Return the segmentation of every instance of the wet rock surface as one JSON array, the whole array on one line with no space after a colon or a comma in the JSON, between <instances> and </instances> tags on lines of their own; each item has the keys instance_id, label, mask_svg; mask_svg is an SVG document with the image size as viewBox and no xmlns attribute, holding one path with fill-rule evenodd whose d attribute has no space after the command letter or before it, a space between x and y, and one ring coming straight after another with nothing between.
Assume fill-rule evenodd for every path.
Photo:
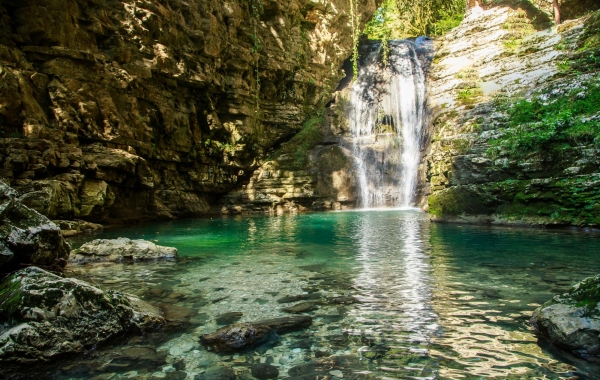
<instances>
[{"instance_id":1,"label":"wet rock surface","mask_svg":"<svg viewBox=\"0 0 600 380\"><path fill-rule=\"evenodd\" d=\"M238 324L222 328L213 333L204 335L200 339L202 344L218 353L227 353L241 351L251 347L256 344L262 342L274 333L281 334L309 327L312 323L312 318L308 316L298 316L296 317L286 317L247 323Z\"/></svg>"},{"instance_id":2,"label":"wet rock surface","mask_svg":"<svg viewBox=\"0 0 600 380\"><path fill-rule=\"evenodd\" d=\"M67 354L77 354L129 332L139 333L152 331L164 326L165 322L157 309L131 295L114 291L105 291L79 280L61 277L36 267L30 267L17 272L5 279L0 286L0 317L3 325L0 337L0 360L5 363L20 364L47 362Z\"/></svg>"},{"instance_id":3,"label":"wet rock surface","mask_svg":"<svg viewBox=\"0 0 600 380\"><path fill-rule=\"evenodd\" d=\"M600 356L600 275L585 279L571 288L568 292L558 295L535 310L530 321L538 333L548 338L551 342L580 356Z\"/></svg>"},{"instance_id":4,"label":"wet rock surface","mask_svg":"<svg viewBox=\"0 0 600 380\"><path fill-rule=\"evenodd\" d=\"M109 262L132 261L132 262L165 259L173 259L177 257L177 249L172 247L159 246L152 242L140 239L134 240L126 238L120 238L116 239L97 239L83 245L80 248L73 250L69 261L73 264L81 264L93 262Z\"/></svg>"},{"instance_id":5,"label":"wet rock surface","mask_svg":"<svg viewBox=\"0 0 600 380\"><path fill-rule=\"evenodd\" d=\"M61 235L59 227L44 216L22 204L18 198L18 193L0 180L0 273L6 273L21 266L34 265L57 269L65 268L70 252L70 248Z\"/></svg>"}]
</instances>

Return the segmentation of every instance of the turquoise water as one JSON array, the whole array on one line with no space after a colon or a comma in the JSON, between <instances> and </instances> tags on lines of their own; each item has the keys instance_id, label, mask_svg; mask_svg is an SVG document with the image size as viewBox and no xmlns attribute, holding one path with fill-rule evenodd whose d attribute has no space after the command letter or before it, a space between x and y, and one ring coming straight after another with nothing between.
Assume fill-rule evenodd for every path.
<instances>
[{"instance_id":1,"label":"turquoise water","mask_svg":"<svg viewBox=\"0 0 600 380\"><path fill-rule=\"evenodd\" d=\"M527 321L534 309L553 295L562 292L581 279L600 272L600 234L562 231L431 224L426 214L414 211L371 211L293 215L277 217L236 217L180 221L109 230L100 235L79 237L70 241L74 247L93 238L138 237L180 249L180 259L170 262L72 267L68 274L97 284L103 288L125 290L161 307L172 322L167 331L122 340L78 357L59 368L49 368L43 375L50 378L113 379L125 378L204 379L214 367L229 367L241 379L251 379L251 369L257 362L277 366L280 378L304 376L352 379L455 379L510 378L554 379L565 378L600 379L600 366L577 359L537 339ZM216 318L230 312L242 313L239 321L250 321L287 315L281 308L292 305L276 302L284 296L319 294L311 328L285 335L266 345L238 355L217 355L202 348L199 337L220 327ZM354 297L358 302L344 305L333 301L337 297ZM324 373L314 372L328 365Z\"/></svg>"}]
</instances>

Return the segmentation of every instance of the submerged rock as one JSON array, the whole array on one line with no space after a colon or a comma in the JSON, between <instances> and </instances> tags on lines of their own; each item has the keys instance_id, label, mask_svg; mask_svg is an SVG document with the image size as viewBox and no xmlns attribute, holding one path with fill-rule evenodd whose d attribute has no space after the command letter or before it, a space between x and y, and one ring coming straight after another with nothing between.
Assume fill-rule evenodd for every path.
<instances>
[{"instance_id":1,"label":"submerged rock","mask_svg":"<svg viewBox=\"0 0 600 380\"><path fill-rule=\"evenodd\" d=\"M293 316L260 321L236 324L222 328L212 333L204 335L200 339L202 344L208 348L219 353L229 353L243 350L263 341L268 338L271 334L276 333L281 334L305 328L312 324L312 318L309 316Z\"/></svg>"},{"instance_id":2,"label":"submerged rock","mask_svg":"<svg viewBox=\"0 0 600 380\"><path fill-rule=\"evenodd\" d=\"M322 294L319 292L314 292L316 293L302 294L291 296L286 296L281 298L276 301L279 303L290 303L299 301L312 300L317 300L321 298L322 298Z\"/></svg>"},{"instance_id":3,"label":"submerged rock","mask_svg":"<svg viewBox=\"0 0 600 380\"><path fill-rule=\"evenodd\" d=\"M109 262L132 261L140 261L176 258L178 252L176 248L156 245L152 242L140 239L136 240L132 240L127 238L120 238L116 239L97 239L83 245L78 249L74 250L69 262L79 264L93 262Z\"/></svg>"},{"instance_id":4,"label":"submerged rock","mask_svg":"<svg viewBox=\"0 0 600 380\"><path fill-rule=\"evenodd\" d=\"M18 199L18 193L0 180L0 273L6 273L25 265L35 265L60 269L66 266L70 251L70 248L62 236L58 227L46 217L23 205Z\"/></svg>"},{"instance_id":5,"label":"submerged rock","mask_svg":"<svg viewBox=\"0 0 600 380\"><path fill-rule=\"evenodd\" d=\"M318 307L315 303L311 302L303 302L284 308L281 309L287 313L296 314L313 311L318 309Z\"/></svg>"},{"instance_id":6,"label":"submerged rock","mask_svg":"<svg viewBox=\"0 0 600 380\"><path fill-rule=\"evenodd\" d=\"M60 355L78 353L128 332L138 333L153 330L161 327L166 323L156 308L131 295L113 291L105 291L79 280L61 277L36 267L30 267L17 272L6 278L0 285L0 325L9 326L4 329L0 328L0 362L20 364L51 361Z\"/></svg>"},{"instance_id":7,"label":"submerged rock","mask_svg":"<svg viewBox=\"0 0 600 380\"><path fill-rule=\"evenodd\" d=\"M264 363L266 364L254 364L251 368L251 372L254 377L258 379L274 379L279 376L279 372L278 368L272 365Z\"/></svg>"},{"instance_id":8,"label":"submerged rock","mask_svg":"<svg viewBox=\"0 0 600 380\"><path fill-rule=\"evenodd\" d=\"M217 325L229 325L234 323L240 320L244 313L240 312L229 312L223 314L219 316L215 319Z\"/></svg>"},{"instance_id":9,"label":"submerged rock","mask_svg":"<svg viewBox=\"0 0 600 380\"><path fill-rule=\"evenodd\" d=\"M533 312L531 323L538 333L548 338L551 342L580 356L600 356L600 275L585 279L571 288L567 293L555 296Z\"/></svg>"},{"instance_id":10,"label":"submerged rock","mask_svg":"<svg viewBox=\"0 0 600 380\"><path fill-rule=\"evenodd\" d=\"M204 374L197 375L193 380L236 380L235 372L231 368L219 366L209 368Z\"/></svg>"}]
</instances>

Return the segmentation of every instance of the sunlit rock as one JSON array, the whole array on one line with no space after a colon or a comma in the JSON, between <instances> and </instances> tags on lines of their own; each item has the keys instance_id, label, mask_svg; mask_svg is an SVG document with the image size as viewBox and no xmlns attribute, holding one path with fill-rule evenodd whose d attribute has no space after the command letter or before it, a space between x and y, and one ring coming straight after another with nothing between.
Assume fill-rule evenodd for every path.
<instances>
[{"instance_id":1,"label":"sunlit rock","mask_svg":"<svg viewBox=\"0 0 600 380\"><path fill-rule=\"evenodd\" d=\"M548 338L551 342L580 356L600 356L600 275L586 279L575 285L566 293L556 296L534 311L531 322L537 332Z\"/></svg>"},{"instance_id":2,"label":"sunlit rock","mask_svg":"<svg viewBox=\"0 0 600 380\"><path fill-rule=\"evenodd\" d=\"M162 259L172 259L177 257L177 249L172 247L168 247L157 245L153 242L140 239L134 240L126 238L120 238L116 239L97 239L83 245L79 248L73 251L69 262L79 264L93 262L110 262L133 261L132 262Z\"/></svg>"}]
</instances>

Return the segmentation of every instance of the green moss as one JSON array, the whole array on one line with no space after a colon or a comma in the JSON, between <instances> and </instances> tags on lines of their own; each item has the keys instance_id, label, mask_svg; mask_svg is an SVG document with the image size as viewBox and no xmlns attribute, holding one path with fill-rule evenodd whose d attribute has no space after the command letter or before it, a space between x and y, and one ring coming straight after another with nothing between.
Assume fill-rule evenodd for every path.
<instances>
[{"instance_id":1,"label":"green moss","mask_svg":"<svg viewBox=\"0 0 600 380\"><path fill-rule=\"evenodd\" d=\"M475 215L486 215L491 213L491 210L486 206L485 201L477 192L474 187L454 186L435 193L430 196L428 200L429 210L430 214L439 218L453 218L462 214Z\"/></svg>"},{"instance_id":2,"label":"green moss","mask_svg":"<svg viewBox=\"0 0 600 380\"><path fill-rule=\"evenodd\" d=\"M600 316L600 309L598 309L598 303L600 303L600 275L595 275L597 276L587 278L570 288L569 291L559 296L555 296L553 299L545 303L542 307L547 307L558 303L572 305L585 308L588 316Z\"/></svg>"},{"instance_id":3,"label":"green moss","mask_svg":"<svg viewBox=\"0 0 600 380\"><path fill-rule=\"evenodd\" d=\"M274 160L290 169L304 169L308 164L308 156L310 151L321 141L323 136L322 127L325 120L325 112L321 111L306 121L303 126L300 132L273 154L270 159Z\"/></svg>"},{"instance_id":4,"label":"green moss","mask_svg":"<svg viewBox=\"0 0 600 380\"><path fill-rule=\"evenodd\" d=\"M0 284L0 320L5 321L10 321L19 315L19 310L21 309L22 297L20 289L21 281L17 278L15 273L3 280Z\"/></svg>"},{"instance_id":5,"label":"green moss","mask_svg":"<svg viewBox=\"0 0 600 380\"><path fill-rule=\"evenodd\" d=\"M582 87L570 91L565 95L559 92L558 95L544 94L538 94L530 99L519 99L508 107L510 129L506 130L504 135L489 142L492 148L487 153L493 156L499 149L507 151L512 156L521 157L534 151L558 152L569 146L578 146L583 144L600 143L600 122L596 120L590 120L586 118L600 112L600 81L594 80L586 83L582 83Z\"/></svg>"},{"instance_id":6,"label":"green moss","mask_svg":"<svg viewBox=\"0 0 600 380\"><path fill-rule=\"evenodd\" d=\"M433 194L429 199L430 214L443 218L452 218L464 213L468 215L485 215L494 214L509 221L522 221L530 223L587 226L600 226L600 176L593 174L570 178L552 179L542 182L537 182L533 180L509 180L469 186L455 186Z\"/></svg>"},{"instance_id":7,"label":"green moss","mask_svg":"<svg viewBox=\"0 0 600 380\"><path fill-rule=\"evenodd\" d=\"M578 45L581 50L588 50L600 47L600 12L596 12L591 15L586 21L584 25L584 31L579 38Z\"/></svg>"},{"instance_id":8,"label":"green moss","mask_svg":"<svg viewBox=\"0 0 600 380\"><path fill-rule=\"evenodd\" d=\"M457 95L457 101L462 104L469 106L474 104L478 102L483 95L482 89L476 86L472 86L458 90Z\"/></svg>"}]
</instances>

